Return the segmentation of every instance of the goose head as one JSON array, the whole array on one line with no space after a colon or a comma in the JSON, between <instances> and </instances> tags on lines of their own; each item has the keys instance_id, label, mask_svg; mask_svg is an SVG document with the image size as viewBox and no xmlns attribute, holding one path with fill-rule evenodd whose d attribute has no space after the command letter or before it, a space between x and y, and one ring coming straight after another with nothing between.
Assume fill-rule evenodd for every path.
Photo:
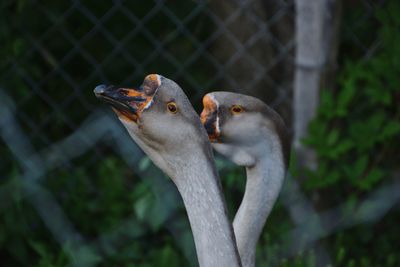
<instances>
[{"instance_id":1,"label":"goose head","mask_svg":"<svg viewBox=\"0 0 400 267\"><path fill-rule=\"evenodd\" d=\"M182 159L184 159L186 154L197 150L192 147L207 147L208 139L207 134L203 127L197 114L191 105L189 100L182 90L174 81L157 74L151 74L146 77L141 85L133 88L120 88L113 86L100 85L95 88L94 93L100 99L111 105L113 110L130 135L141 148L153 161L157 165L169 176L173 179L176 168L180 167L175 165Z\"/></svg>"},{"instance_id":2,"label":"goose head","mask_svg":"<svg viewBox=\"0 0 400 267\"><path fill-rule=\"evenodd\" d=\"M216 151L228 158L239 166L252 167L264 157L276 152L280 154L282 158L281 162L287 167L289 159L289 143L288 132L282 119L277 113L260 100L251 96L229 92L213 92L204 96L203 101L203 110L201 114L201 120L207 132L213 147Z\"/></svg>"}]
</instances>

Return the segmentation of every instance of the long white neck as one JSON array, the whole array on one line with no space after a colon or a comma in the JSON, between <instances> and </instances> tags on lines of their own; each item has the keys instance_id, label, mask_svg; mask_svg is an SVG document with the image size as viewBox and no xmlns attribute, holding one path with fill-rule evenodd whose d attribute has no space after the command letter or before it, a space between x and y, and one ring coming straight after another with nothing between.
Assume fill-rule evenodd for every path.
<instances>
[{"instance_id":1,"label":"long white neck","mask_svg":"<svg viewBox=\"0 0 400 267\"><path fill-rule=\"evenodd\" d=\"M264 156L259 159L254 166L246 168L247 178L246 187L243 199L234 219L233 225L239 252L243 267L255 267L256 245L267 218L271 211L280 191L285 174L285 167L283 160L281 148L278 141L273 139L257 147L265 150Z\"/></svg>"},{"instance_id":2,"label":"long white neck","mask_svg":"<svg viewBox=\"0 0 400 267\"><path fill-rule=\"evenodd\" d=\"M129 124L124 124L133 139L162 171L163 171L172 179L181 195L187 212L193 235L198 259L200 267L236 267L241 266L239 255L237 248L232 225L228 219L226 206L217 172L211 147L204 129L202 134L207 142L203 144L196 142L185 142L183 146L163 150L160 146L156 152L155 147L147 145L136 133L136 127L133 127Z\"/></svg>"},{"instance_id":3,"label":"long white neck","mask_svg":"<svg viewBox=\"0 0 400 267\"><path fill-rule=\"evenodd\" d=\"M219 179L214 163L212 152L208 149L203 149L203 153L191 153L186 155L181 162L173 161L176 168L173 177L171 177L177 186L184 202L193 234L199 263L203 267L230 267L241 266L231 222L230 224L227 215L227 210L223 196Z\"/></svg>"}]
</instances>

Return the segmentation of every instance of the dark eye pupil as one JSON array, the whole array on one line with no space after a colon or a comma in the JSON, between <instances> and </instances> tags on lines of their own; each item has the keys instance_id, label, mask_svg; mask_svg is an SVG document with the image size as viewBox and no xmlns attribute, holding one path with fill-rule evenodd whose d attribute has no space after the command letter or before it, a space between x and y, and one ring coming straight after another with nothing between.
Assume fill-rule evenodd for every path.
<instances>
[{"instance_id":1,"label":"dark eye pupil","mask_svg":"<svg viewBox=\"0 0 400 267\"><path fill-rule=\"evenodd\" d=\"M171 112L175 112L176 110L176 106L172 104L170 104L169 103L168 108Z\"/></svg>"},{"instance_id":2,"label":"dark eye pupil","mask_svg":"<svg viewBox=\"0 0 400 267\"><path fill-rule=\"evenodd\" d=\"M239 107L235 107L234 106L233 111L237 113L241 112L241 108Z\"/></svg>"}]
</instances>

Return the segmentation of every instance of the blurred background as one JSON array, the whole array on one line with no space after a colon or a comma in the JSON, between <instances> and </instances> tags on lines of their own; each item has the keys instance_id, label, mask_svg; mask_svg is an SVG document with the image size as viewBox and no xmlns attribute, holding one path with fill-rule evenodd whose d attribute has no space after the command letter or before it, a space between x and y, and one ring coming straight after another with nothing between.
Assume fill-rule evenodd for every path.
<instances>
[{"instance_id":1,"label":"blurred background","mask_svg":"<svg viewBox=\"0 0 400 267\"><path fill-rule=\"evenodd\" d=\"M101 83L129 86L139 85L147 73L158 73L177 81L189 96L197 111L201 111L201 98L206 92L218 90L234 91L259 97L279 112L291 130L293 145L291 171L262 235L257 250L257 266L400 266L400 205L400 107L400 3L396 0L305 1L295 0L154 1L45 1L3 0L0 5L0 250L0 266L197 266L193 240L182 201L172 182L156 168L127 135L110 109L95 99L92 88ZM245 185L245 171L217 156L217 162L231 219L240 203Z\"/></svg>"}]
</instances>

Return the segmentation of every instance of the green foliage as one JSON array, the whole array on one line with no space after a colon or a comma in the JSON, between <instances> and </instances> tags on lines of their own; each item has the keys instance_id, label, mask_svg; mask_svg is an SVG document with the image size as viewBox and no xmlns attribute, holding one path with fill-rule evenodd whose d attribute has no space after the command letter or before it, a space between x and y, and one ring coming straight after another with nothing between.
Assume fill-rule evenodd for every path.
<instances>
[{"instance_id":1,"label":"green foliage","mask_svg":"<svg viewBox=\"0 0 400 267\"><path fill-rule=\"evenodd\" d=\"M44 185L51 190L76 229L90 242L89 246L78 251L79 262L84 266L83 262L101 262L101 266L169 266L168 263L172 263L176 266L188 266L187 260L182 254L181 250L166 229L165 218L153 194L145 183L132 176L130 170L114 157L109 157L97 162L93 167L77 168L72 170L60 170L49 174ZM31 206L29 198L23 191L22 181L18 180L19 173L15 173L5 181L13 193L13 198L0 218L0 254L9 266L66 266L71 263L69 252L75 249L67 243L60 245L53 239L49 230ZM184 242L194 242L190 238ZM51 221L47 224L56 223Z\"/></svg>"},{"instance_id":2,"label":"green foliage","mask_svg":"<svg viewBox=\"0 0 400 267\"><path fill-rule=\"evenodd\" d=\"M340 183L342 187L362 191L366 191L377 185L397 164L396 157L400 147L399 139L400 133L400 110L399 106L400 88L400 50L398 44L400 37L400 4L393 1L387 9L379 10L377 16L382 26L379 30L378 36L381 41L379 49L372 57L355 61L347 61L340 73L339 80L339 88L337 92L327 90L321 91L321 102L317 117L310 125L308 138L304 142L316 151L319 163L318 170L306 172L309 177L307 181L307 188L325 188Z\"/></svg>"}]
</instances>

